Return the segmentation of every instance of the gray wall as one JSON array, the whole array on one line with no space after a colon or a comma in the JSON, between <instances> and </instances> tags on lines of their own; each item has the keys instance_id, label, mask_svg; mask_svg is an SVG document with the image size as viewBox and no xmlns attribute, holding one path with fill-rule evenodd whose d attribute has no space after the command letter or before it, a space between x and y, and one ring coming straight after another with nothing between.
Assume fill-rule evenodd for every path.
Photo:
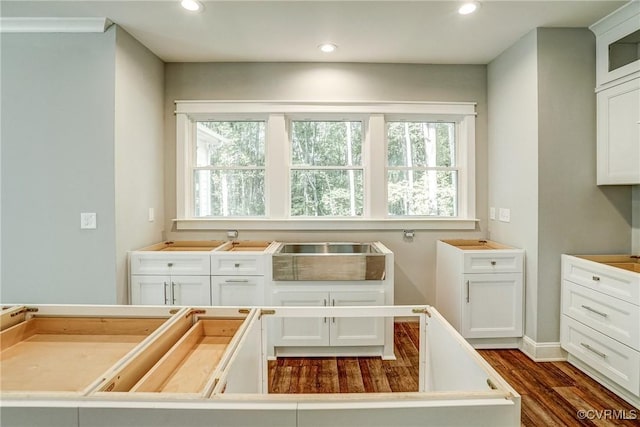
<instances>
[{"instance_id":1,"label":"gray wall","mask_svg":"<svg viewBox=\"0 0 640 427\"><path fill-rule=\"evenodd\" d=\"M128 302L126 252L161 240L164 223L164 113L164 63L122 29L113 25L105 34L2 34L2 46L2 201L1 302L122 304ZM80 212L96 212L98 227L94 230L80 230ZM155 208L156 221L148 222L149 207Z\"/></svg>"},{"instance_id":2,"label":"gray wall","mask_svg":"<svg viewBox=\"0 0 640 427\"><path fill-rule=\"evenodd\" d=\"M488 70L490 152L489 199L492 203L506 203L512 210L510 223L490 222L490 237L513 244L519 236L528 236L523 246L527 250L526 335L538 342L557 342L559 338L560 288L560 254L565 253L625 253L631 249L631 195L629 186L596 186L595 167L595 42L593 34L586 29L556 29L540 28L527 35L490 64ZM530 157L518 154L511 158L511 166L501 156L500 147L509 141L513 144L525 143L529 146L523 149ZM503 81L513 75L522 75L512 90L504 90ZM503 125L511 121L530 124L524 128ZM537 184L531 182L531 166L537 168ZM522 204L522 192L529 195L533 200ZM524 212L526 208L538 212ZM532 97L532 88L538 93ZM531 85L527 89L518 85ZM537 129L530 129L534 122ZM525 132L533 132L533 138Z\"/></svg>"},{"instance_id":3,"label":"gray wall","mask_svg":"<svg viewBox=\"0 0 640 427\"><path fill-rule=\"evenodd\" d=\"M538 31L538 84L539 102L538 106L539 138L538 144L539 166L539 216L538 331L537 340L543 342L559 341L560 292L560 253L626 253L630 252L631 224L631 195L629 186L596 186L595 166L596 162L595 47L595 36L587 29L570 29L542 28Z\"/></svg>"},{"instance_id":4,"label":"gray wall","mask_svg":"<svg viewBox=\"0 0 640 427\"><path fill-rule=\"evenodd\" d=\"M102 34L1 34L2 86L1 103L2 245L0 301L5 302L52 303L116 303L115 268L114 149L114 50L115 30ZM97 212L97 230L80 230L80 212Z\"/></svg>"},{"instance_id":5,"label":"gray wall","mask_svg":"<svg viewBox=\"0 0 640 427\"><path fill-rule=\"evenodd\" d=\"M164 88L164 63L124 30L118 27L116 32L115 85L115 172L116 274L117 298L118 303L128 303L128 286L127 251L161 241L164 224L164 118L163 114ZM149 208L154 208L155 221L149 222Z\"/></svg>"},{"instance_id":6,"label":"gray wall","mask_svg":"<svg viewBox=\"0 0 640 427\"><path fill-rule=\"evenodd\" d=\"M525 322L526 334L535 337L537 319L538 235L538 159L537 144L538 138L537 46L537 34L533 30L488 65L489 141L488 177L489 185L489 207L511 209L511 222L507 223L494 220L489 221L489 237L494 240L526 250Z\"/></svg>"},{"instance_id":7,"label":"gray wall","mask_svg":"<svg viewBox=\"0 0 640 427\"><path fill-rule=\"evenodd\" d=\"M171 239L203 238L208 239L225 238L224 232L173 232L171 219L175 217L175 132L174 101L191 99L218 100L315 100L324 101L337 100L360 101L473 101L478 103L476 152L477 182L477 215L481 220L477 231L467 232L433 231L419 231L412 243L403 241L401 231L365 232L340 231L332 232L258 232L240 231L239 239L275 239L293 241L353 240L357 241L380 240L395 252L396 303L402 304L435 303L435 241L441 238L467 238L484 237L486 232L487 192L487 127L486 66L467 66L376 64L279 63L172 63L166 65L165 118L165 187L166 236Z\"/></svg>"}]
</instances>

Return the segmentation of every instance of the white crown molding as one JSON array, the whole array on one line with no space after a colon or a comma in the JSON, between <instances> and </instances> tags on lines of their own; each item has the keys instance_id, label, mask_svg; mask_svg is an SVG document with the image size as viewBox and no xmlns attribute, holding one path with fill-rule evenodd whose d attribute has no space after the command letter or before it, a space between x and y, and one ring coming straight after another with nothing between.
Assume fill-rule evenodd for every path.
<instances>
[{"instance_id":1,"label":"white crown molding","mask_svg":"<svg viewBox=\"0 0 640 427\"><path fill-rule=\"evenodd\" d=\"M24 17L0 17L0 33L104 33L113 23L107 17L87 18L46 18Z\"/></svg>"}]
</instances>

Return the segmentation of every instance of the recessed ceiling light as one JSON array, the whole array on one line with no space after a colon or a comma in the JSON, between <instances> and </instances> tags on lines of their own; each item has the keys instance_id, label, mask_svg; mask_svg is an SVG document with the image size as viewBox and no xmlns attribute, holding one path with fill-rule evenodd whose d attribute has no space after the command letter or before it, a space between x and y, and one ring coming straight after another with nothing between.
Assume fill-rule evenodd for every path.
<instances>
[{"instance_id":1,"label":"recessed ceiling light","mask_svg":"<svg viewBox=\"0 0 640 427\"><path fill-rule=\"evenodd\" d=\"M181 6L188 11L197 12L202 11L203 7L202 3L196 0L182 0L181 2Z\"/></svg>"},{"instance_id":2,"label":"recessed ceiling light","mask_svg":"<svg viewBox=\"0 0 640 427\"><path fill-rule=\"evenodd\" d=\"M337 45L336 45L332 43L325 43L318 46L318 47L321 51L325 53L329 53L333 52L337 49Z\"/></svg>"},{"instance_id":3,"label":"recessed ceiling light","mask_svg":"<svg viewBox=\"0 0 640 427\"><path fill-rule=\"evenodd\" d=\"M459 14L464 15L470 14L474 12L480 7L480 3L478 2L466 2L459 7L458 12Z\"/></svg>"}]
</instances>

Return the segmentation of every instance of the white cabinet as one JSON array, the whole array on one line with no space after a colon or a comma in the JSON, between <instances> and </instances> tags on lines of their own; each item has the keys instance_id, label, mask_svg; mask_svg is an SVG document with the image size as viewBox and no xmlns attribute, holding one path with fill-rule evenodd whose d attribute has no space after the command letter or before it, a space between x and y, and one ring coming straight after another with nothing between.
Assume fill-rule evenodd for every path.
<instances>
[{"instance_id":1,"label":"white cabinet","mask_svg":"<svg viewBox=\"0 0 640 427\"><path fill-rule=\"evenodd\" d=\"M640 184L640 1L630 2L590 27L596 36L597 118L597 185L618 184Z\"/></svg>"},{"instance_id":2,"label":"white cabinet","mask_svg":"<svg viewBox=\"0 0 640 427\"><path fill-rule=\"evenodd\" d=\"M259 306L263 304L264 300L264 278L261 276L211 276L212 297L213 305L220 306Z\"/></svg>"},{"instance_id":3,"label":"white cabinet","mask_svg":"<svg viewBox=\"0 0 640 427\"><path fill-rule=\"evenodd\" d=\"M132 304L149 305L211 305L210 262L208 253L188 252L165 252L135 251L130 254L130 295Z\"/></svg>"},{"instance_id":4,"label":"white cabinet","mask_svg":"<svg viewBox=\"0 0 640 427\"><path fill-rule=\"evenodd\" d=\"M248 253L230 252L211 252L212 304L218 306L259 306L264 304L265 298L264 274L265 264L265 254L252 252Z\"/></svg>"},{"instance_id":5,"label":"white cabinet","mask_svg":"<svg viewBox=\"0 0 640 427\"><path fill-rule=\"evenodd\" d=\"M211 254L211 275L264 275L264 255L260 254L253 254L230 252L215 252Z\"/></svg>"},{"instance_id":6,"label":"white cabinet","mask_svg":"<svg viewBox=\"0 0 640 427\"><path fill-rule=\"evenodd\" d=\"M329 346L329 337L328 318L310 317L308 318L284 318L276 319L273 324L273 344L277 346ZM322 307L328 305L329 295L327 292L319 291L275 291L272 296L273 300L273 305L286 307L289 306L311 306Z\"/></svg>"},{"instance_id":7,"label":"white cabinet","mask_svg":"<svg viewBox=\"0 0 640 427\"><path fill-rule=\"evenodd\" d=\"M522 273L497 273L493 274L464 274L463 279L466 293L461 315L462 319L461 334L466 338L485 338L518 337L522 336L522 300L523 278Z\"/></svg>"},{"instance_id":8,"label":"white cabinet","mask_svg":"<svg viewBox=\"0 0 640 427\"><path fill-rule=\"evenodd\" d=\"M561 347L569 353L569 361L598 380L617 394L636 405L640 405L640 275L637 261L630 257L622 262L615 256L576 256L562 255L562 288Z\"/></svg>"},{"instance_id":9,"label":"white cabinet","mask_svg":"<svg viewBox=\"0 0 640 427\"><path fill-rule=\"evenodd\" d=\"M598 111L597 126L597 181L598 185L607 184L640 184L640 77L597 92Z\"/></svg>"},{"instance_id":10,"label":"white cabinet","mask_svg":"<svg viewBox=\"0 0 640 427\"><path fill-rule=\"evenodd\" d=\"M302 347L317 346L378 346L384 344L384 319L379 317L365 318L284 318L278 319L274 326L274 346L298 346ZM384 290L372 291L278 291L274 291L273 298L274 306L378 306L385 304Z\"/></svg>"},{"instance_id":11,"label":"white cabinet","mask_svg":"<svg viewBox=\"0 0 640 427\"><path fill-rule=\"evenodd\" d=\"M589 27L596 36L596 78L598 87L617 81L640 71L640 1L631 1Z\"/></svg>"},{"instance_id":12,"label":"white cabinet","mask_svg":"<svg viewBox=\"0 0 640 427\"><path fill-rule=\"evenodd\" d=\"M487 343L486 339L492 339L491 347L515 347L518 342L512 339L523 335L523 277L524 251L487 241L463 240L437 241L436 300L436 307L463 337L470 339L473 345L480 346Z\"/></svg>"},{"instance_id":13,"label":"white cabinet","mask_svg":"<svg viewBox=\"0 0 640 427\"><path fill-rule=\"evenodd\" d=\"M146 305L210 305L210 276L161 276L151 275L147 276L139 275L132 276L131 297L135 304Z\"/></svg>"}]
</instances>

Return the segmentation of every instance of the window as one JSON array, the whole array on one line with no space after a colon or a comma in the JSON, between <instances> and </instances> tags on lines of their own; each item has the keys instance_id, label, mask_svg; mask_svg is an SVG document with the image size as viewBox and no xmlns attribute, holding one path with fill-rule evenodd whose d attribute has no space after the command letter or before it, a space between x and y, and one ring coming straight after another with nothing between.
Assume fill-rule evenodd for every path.
<instances>
[{"instance_id":1,"label":"window","mask_svg":"<svg viewBox=\"0 0 640 427\"><path fill-rule=\"evenodd\" d=\"M475 105L471 103L367 103L191 101L176 102L176 208L177 212L176 229L340 229L475 229Z\"/></svg>"},{"instance_id":2,"label":"window","mask_svg":"<svg viewBox=\"0 0 640 427\"><path fill-rule=\"evenodd\" d=\"M458 210L458 186L456 158L456 127L454 122L387 122L387 188L388 214L392 216L423 216L456 217Z\"/></svg>"},{"instance_id":3,"label":"window","mask_svg":"<svg viewBox=\"0 0 640 427\"><path fill-rule=\"evenodd\" d=\"M196 126L197 131L195 157L195 164L193 168L194 217L228 217L265 216L265 123L261 121L197 121Z\"/></svg>"},{"instance_id":4,"label":"window","mask_svg":"<svg viewBox=\"0 0 640 427\"><path fill-rule=\"evenodd\" d=\"M290 181L291 216L363 216L364 198L362 156L362 122L352 121L290 121L290 150L291 154Z\"/></svg>"}]
</instances>

